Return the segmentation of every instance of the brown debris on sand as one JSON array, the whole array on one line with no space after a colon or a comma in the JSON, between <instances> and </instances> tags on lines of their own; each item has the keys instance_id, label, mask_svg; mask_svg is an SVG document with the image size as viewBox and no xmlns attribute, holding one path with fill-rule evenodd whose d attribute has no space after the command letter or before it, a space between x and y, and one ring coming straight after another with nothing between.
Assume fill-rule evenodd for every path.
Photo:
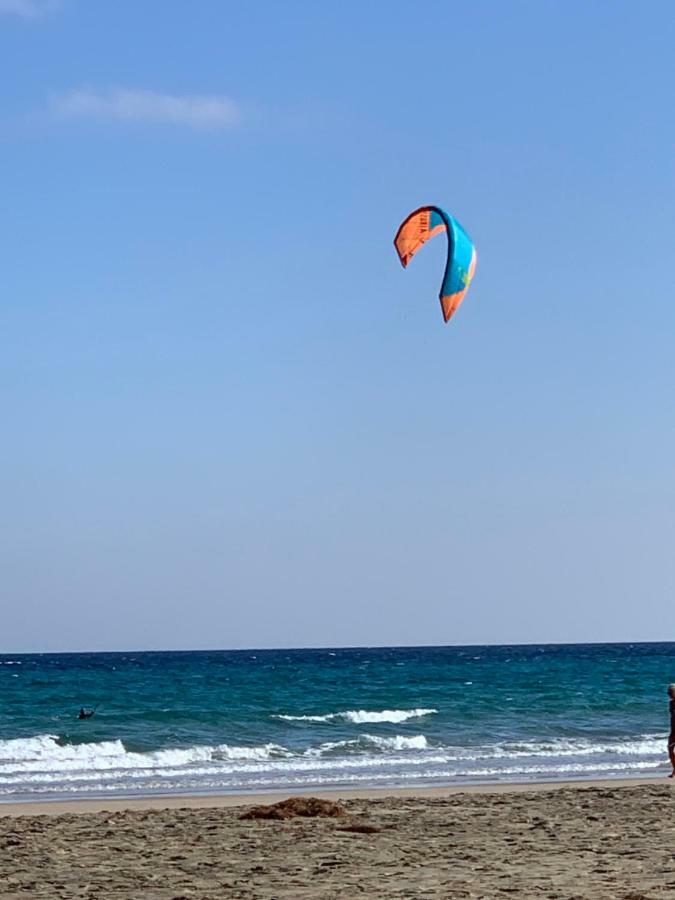
<instances>
[{"instance_id":1,"label":"brown debris on sand","mask_svg":"<svg viewBox=\"0 0 675 900\"><path fill-rule=\"evenodd\" d=\"M328 817L333 818L346 816L346 810L341 806L334 802L311 797L294 797L271 805L264 805L253 807L239 817L243 820L256 819L287 820L298 817Z\"/></svg>"},{"instance_id":2,"label":"brown debris on sand","mask_svg":"<svg viewBox=\"0 0 675 900\"><path fill-rule=\"evenodd\" d=\"M339 827L337 830L342 832L346 832L364 834L373 834L382 832L382 828L371 824L358 822L353 822L351 824Z\"/></svg>"}]
</instances>

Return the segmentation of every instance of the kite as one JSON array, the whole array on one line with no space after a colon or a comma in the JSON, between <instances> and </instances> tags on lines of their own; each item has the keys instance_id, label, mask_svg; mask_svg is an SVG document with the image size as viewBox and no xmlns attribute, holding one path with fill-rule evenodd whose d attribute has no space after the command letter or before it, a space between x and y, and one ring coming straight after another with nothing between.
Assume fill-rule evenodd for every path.
<instances>
[{"instance_id":1,"label":"kite","mask_svg":"<svg viewBox=\"0 0 675 900\"><path fill-rule=\"evenodd\" d=\"M445 271L439 295L444 321L448 322L460 305L473 277L476 263L476 253L473 243L458 221L436 206L423 206L409 215L400 226L394 241L395 248L404 269L418 250L431 238L443 232L447 232L448 242L448 253Z\"/></svg>"}]
</instances>

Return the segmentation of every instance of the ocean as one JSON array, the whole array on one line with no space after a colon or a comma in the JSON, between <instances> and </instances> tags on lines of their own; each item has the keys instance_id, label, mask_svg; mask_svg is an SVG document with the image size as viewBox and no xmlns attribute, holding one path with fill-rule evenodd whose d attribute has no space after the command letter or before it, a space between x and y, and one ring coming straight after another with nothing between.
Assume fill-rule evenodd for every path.
<instances>
[{"instance_id":1,"label":"ocean","mask_svg":"<svg viewBox=\"0 0 675 900\"><path fill-rule=\"evenodd\" d=\"M667 775L668 683L675 680L675 643L644 644L559 645L49 654L0 655L0 801L168 793L218 793L299 789L453 785L493 782ZM77 716L80 707L97 708L94 717L80 721Z\"/></svg>"}]
</instances>

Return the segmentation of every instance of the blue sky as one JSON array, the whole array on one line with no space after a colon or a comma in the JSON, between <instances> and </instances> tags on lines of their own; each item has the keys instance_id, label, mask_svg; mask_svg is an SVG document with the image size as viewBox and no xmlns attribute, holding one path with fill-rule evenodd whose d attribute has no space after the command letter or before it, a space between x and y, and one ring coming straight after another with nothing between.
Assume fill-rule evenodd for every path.
<instances>
[{"instance_id":1,"label":"blue sky","mask_svg":"<svg viewBox=\"0 0 675 900\"><path fill-rule=\"evenodd\" d=\"M0 0L0 347L0 399L4 422L0 474L0 561L3 620L0 650L26 650L666 639L675 584L675 494L673 242L675 231L675 17L671 3L495 2L191 3ZM458 216L478 245L478 272L460 312L444 327L437 299L445 248L437 239L403 272L391 246L398 223L412 208L431 201Z\"/></svg>"}]
</instances>

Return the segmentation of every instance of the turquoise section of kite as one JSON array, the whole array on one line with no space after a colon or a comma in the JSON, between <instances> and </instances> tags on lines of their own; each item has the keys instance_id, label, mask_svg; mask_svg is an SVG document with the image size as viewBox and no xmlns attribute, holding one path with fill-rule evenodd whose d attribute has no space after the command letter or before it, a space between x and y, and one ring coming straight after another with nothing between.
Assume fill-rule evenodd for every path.
<instances>
[{"instance_id":1,"label":"turquoise section of kite","mask_svg":"<svg viewBox=\"0 0 675 900\"><path fill-rule=\"evenodd\" d=\"M431 238L440 233L446 233L448 242L448 253L446 266L439 294L444 321L448 322L459 307L474 276L476 263L476 252L472 241L459 222L437 206L424 206L416 210L405 219L399 228L394 241L396 251L403 266L406 267L417 251Z\"/></svg>"}]
</instances>

